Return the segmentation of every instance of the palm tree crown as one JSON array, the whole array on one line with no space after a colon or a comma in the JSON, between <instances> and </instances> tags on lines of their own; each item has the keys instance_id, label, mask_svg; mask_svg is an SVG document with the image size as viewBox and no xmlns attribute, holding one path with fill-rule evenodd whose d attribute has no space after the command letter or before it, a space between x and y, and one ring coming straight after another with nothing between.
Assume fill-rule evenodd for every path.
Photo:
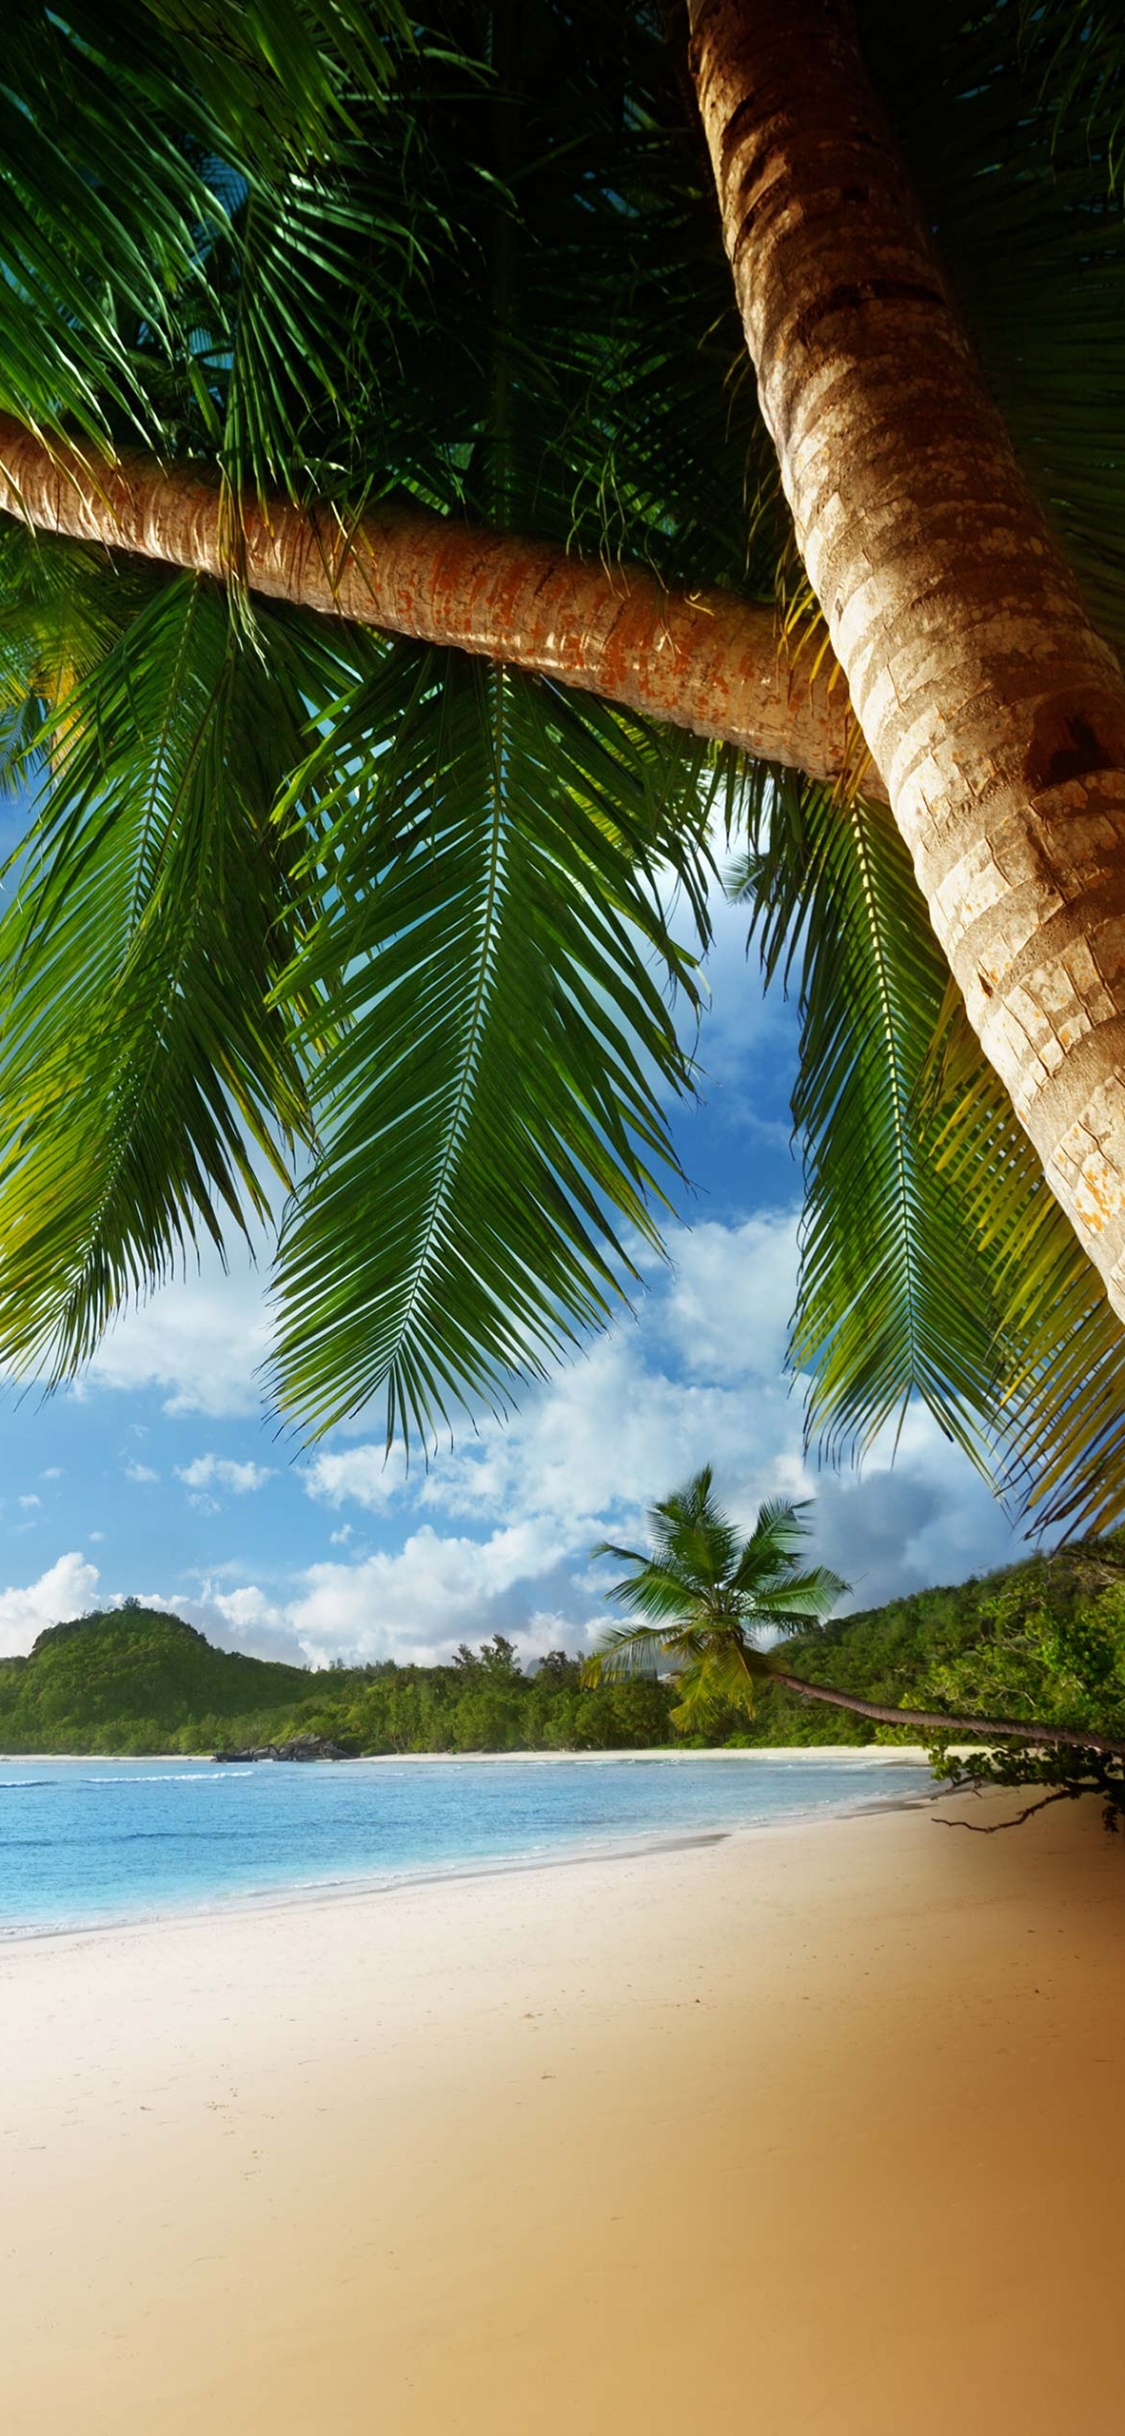
<instances>
[{"instance_id":1,"label":"palm tree crown","mask_svg":"<svg viewBox=\"0 0 1125 2436\"><path fill-rule=\"evenodd\" d=\"M754 1713L756 1685L771 1673L769 1657L755 1642L757 1632L783 1637L822 1622L849 1586L826 1566L801 1567L802 1545L809 1533L805 1505L775 1499L761 1504L752 1532L743 1540L713 1499L713 1470L709 1465L650 1511L651 1554L606 1542L593 1551L596 1557L615 1555L633 1568L609 1594L644 1621L610 1629L589 1666L591 1678L633 1672L675 1672L681 1696L674 1722L687 1725L723 1704Z\"/></svg>"},{"instance_id":2,"label":"palm tree crown","mask_svg":"<svg viewBox=\"0 0 1125 2436\"><path fill-rule=\"evenodd\" d=\"M886 805L727 750L523 667L317 615L300 593L253 598L248 534L278 496L333 563L367 510L510 537L686 590L782 607L811 675L823 650L742 345L687 68L686 11L641 0L433 0L421 16L390 0L277 0L260 7L88 0L76 17L29 0L15 12L0 106L0 415L103 466L125 453L212 490L226 557L135 556L0 519L0 785L27 790L35 814L0 928L0 1358L7 1370L70 1376L123 1306L175 1270L184 1251L282 1210L272 1387L278 1406L315 1432L381 1398L388 1429L417 1439L540 1372L608 1314L680 1183L668 1110L691 1086L710 885L706 807L720 782L741 835L738 882L768 975L792 976L804 1030L795 1118L808 1182L793 1352L822 1442L861 1447L917 1394L956 1439L1061 1515L1103 1523L1125 1507L1125 1337L948 985L908 854ZM863 47L1014 443L1108 642L1125 637L1125 326L1119 130L1125 57L1115 11L1088 11L1076 45L1066 0L930 0L907 27L890 0L857 0Z\"/></svg>"}]
</instances>

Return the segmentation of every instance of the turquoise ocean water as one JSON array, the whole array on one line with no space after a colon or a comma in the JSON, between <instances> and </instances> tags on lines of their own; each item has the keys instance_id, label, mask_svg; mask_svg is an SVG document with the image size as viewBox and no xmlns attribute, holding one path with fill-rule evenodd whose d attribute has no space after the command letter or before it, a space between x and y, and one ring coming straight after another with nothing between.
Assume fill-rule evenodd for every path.
<instances>
[{"instance_id":1,"label":"turquoise ocean water","mask_svg":"<svg viewBox=\"0 0 1125 2436\"><path fill-rule=\"evenodd\" d=\"M928 1771L916 1764L761 1760L749 1758L614 1756L576 1759L513 1758L480 1765L454 1762L223 1765L191 1760L0 1760L0 1935L26 1934L314 1890L333 1890L623 1848L917 1795L930 1786Z\"/></svg>"}]
</instances>

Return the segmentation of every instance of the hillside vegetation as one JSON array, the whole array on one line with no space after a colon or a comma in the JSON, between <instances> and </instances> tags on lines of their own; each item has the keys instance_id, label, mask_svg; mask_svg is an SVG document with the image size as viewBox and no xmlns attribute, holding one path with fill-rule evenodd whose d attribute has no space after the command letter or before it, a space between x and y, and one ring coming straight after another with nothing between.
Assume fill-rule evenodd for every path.
<instances>
[{"instance_id":1,"label":"hillside vegetation","mask_svg":"<svg viewBox=\"0 0 1125 2436\"><path fill-rule=\"evenodd\" d=\"M280 1741L311 1731L355 1753L684 1746L669 1720L676 1698L671 1685L643 1679L584 1688L576 1660L556 1652L527 1675L502 1637L436 1667L379 1665L314 1671L219 1650L177 1616L131 1605L61 1624L41 1633L28 1657L0 1661L0 1751L145 1753ZM1125 1538L1124 1534L1086 1542L959 1586L925 1591L840 1620L786 1645L792 1671L876 1701L1021 1717L1125 1736ZM714 1715L706 1742L769 1745L887 1741L896 1731L772 1689L752 1722L732 1711Z\"/></svg>"},{"instance_id":2,"label":"hillside vegetation","mask_svg":"<svg viewBox=\"0 0 1125 2436\"><path fill-rule=\"evenodd\" d=\"M842 1619L786 1645L786 1661L796 1673L874 1701L1039 1721L1125 1737L1125 1532L1081 1542L957 1586L930 1589ZM765 1700L753 1738L779 1742L867 1741L873 1730L864 1720L837 1712L832 1733L824 1732L831 1713L779 1690ZM894 1739L894 1729L878 1728L879 1740Z\"/></svg>"},{"instance_id":3,"label":"hillside vegetation","mask_svg":"<svg viewBox=\"0 0 1125 2436\"><path fill-rule=\"evenodd\" d=\"M215 1649L200 1632L173 1614L133 1606L93 1614L43 1631L27 1657L0 1661L0 1752L185 1753L287 1740L311 1732L354 1752L642 1747L672 1739L667 1717L675 1696L662 1684L641 1681L590 1692L581 1688L578 1663L556 1652L530 1676L521 1673L510 1645L499 1637L477 1654L466 1650L448 1666L305 1669Z\"/></svg>"}]
</instances>

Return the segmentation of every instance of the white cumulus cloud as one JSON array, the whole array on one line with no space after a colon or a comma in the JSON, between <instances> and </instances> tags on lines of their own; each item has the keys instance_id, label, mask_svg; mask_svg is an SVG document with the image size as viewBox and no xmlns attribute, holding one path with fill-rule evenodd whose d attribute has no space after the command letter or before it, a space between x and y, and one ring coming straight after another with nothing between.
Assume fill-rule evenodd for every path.
<instances>
[{"instance_id":1,"label":"white cumulus cloud","mask_svg":"<svg viewBox=\"0 0 1125 2436\"><path fill-rule=\"evenodd\" d=\"M398 1447L388 1455L384 1442L364 1443L318 1453L304 1475L306 1493L336 1508L351 1500L374 1512L387 1508L406 1485L408 1474Z\"/></svg>"},{"instance_id":2,"label":"white cumulus cloud","mask_svg":"<svg viewBox=\"0 0 1125 2436\"><path fill-rule=\"evenodd\" d=\"M550 1561L599 1537L607 1517L635 1515L704 1462L714 1461L725 1491L744 1503L754 1494L786 1492L801 1482L799 1406L778 1374L795 1277L795 1218L784 1212L729 1229L711 1221L696 1231L675 1230L672 1271L643 1303L640 1319L599 1340L544 1388L529 1392L524 1406L505 1423L485 1422L476 1435L435 1453L429 1472L407 1474L399 1458L386 1459L382 1442L337 1446L316 1454L304 1473L308 1494L338 1510L352 1503L381 1516L402 1501L428 1514L486 1523L533 1523L552 1552Z\"/></svg>"},{"instance_id":3,"label":"white cumulus cloud","mask_svg":"<svg viewBox=\"0 0 1125 2436\"><path fill-rule=\"evenodd\" d=\"M559 1634L531 1633L531 1617L542 1602L531 1588L552 1575L567 1553L566 1535L541 1522L525 1521L493 1531L486 1539L441 1534L427 1524L410 1534L399 1551L375 1553L351 1564L326 1562L307 1569L303 1592L288 1605L288 1620L309 1658L320 1663L341 1651L361 1662L392 1656L424 1663L448 1654L461 1640L509 1630L525 1651L550 1646Z\"/></svg>"},{"instance_id":4,"label":"white cumulus cloud","mask_svg":"<svg viewBox=\"0 0 1125 2436\"><path fill-rule=\"evenodd\" d=\"M762 1213L734 1227L710 1221L677 1231L672 1240L673 1270L658 1312L658 1329L688 1375L724 1381L756 1375L776 1388L782 1380L788 1326L796 1295L798 1212Z\"/></svg>"},{"instance_id":5,"label":"white cumulus cloud","mask_svg":"<svg viewBox=\"0 0 1125 2436\"><path fill-rule=\"evenodd\" d=\"M257 1413L261 1402L258 1374L270 1340L262 1273L245 1258L235 1258L225 1273L216 1253L207 1250L197 1271L158 1290L145 1304L124 1314L107 1334L83 1374L81 1393L94 1388L134 1391L153 1389L161 1393L165 1412L173 1416L196 1413L217 1418Z\"/></svg>"},{"instance_id":6,"label":"white cumulus cloud","mask_svg":"<svg viewBox=\"0 0 1125 2436\"><path fill-rule=\"evenodd\" d=\"M176 1466L177 1477L190 1489L197 1491L220 1488L237 1495L243 1495L260 1489L272 1476L272 1468L252 1461L239 1461L220 1457L207 1452L184 1467Z\"/></svg>"},{"instance_id":7,"label":"white cumulus cloud","mask_svg":"<svg viewBox=\"0 0 1125 2436\"><path fill-rule=\"evenodd\" d=\"M98 1569L75 1550L61 1556L36 1581L25 1587L12 1587L0 1592L0 1655L23 1654L42 1630L49 1626L75 1618L91 1605L98 1585Z\"/></svg>"}]
</instances>

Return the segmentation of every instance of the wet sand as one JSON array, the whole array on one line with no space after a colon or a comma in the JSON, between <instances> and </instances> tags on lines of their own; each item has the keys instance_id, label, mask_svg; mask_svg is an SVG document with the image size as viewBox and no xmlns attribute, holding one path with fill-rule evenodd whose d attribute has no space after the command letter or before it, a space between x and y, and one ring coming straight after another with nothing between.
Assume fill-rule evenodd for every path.
<instances>
[{"instance_id":1,"label":"wet sand","mask_svg":"<svg viewBox=\"0 0 1125 2436\"><path fill-rule=\"evenodd\" d=\"M985 1839L938 1826L929 1808L774 1828L636 1857L19 1943L0 1955L2 2397L10 2436L188 2436L744 2436L1048 2436L1107 2422L1121 2376L1125 1847L1102 1834L1094 1804L1053 1809L1021 1831ZM941 1815L1000 1816L995 1797Z\"/></svg>"}]
</instances>

